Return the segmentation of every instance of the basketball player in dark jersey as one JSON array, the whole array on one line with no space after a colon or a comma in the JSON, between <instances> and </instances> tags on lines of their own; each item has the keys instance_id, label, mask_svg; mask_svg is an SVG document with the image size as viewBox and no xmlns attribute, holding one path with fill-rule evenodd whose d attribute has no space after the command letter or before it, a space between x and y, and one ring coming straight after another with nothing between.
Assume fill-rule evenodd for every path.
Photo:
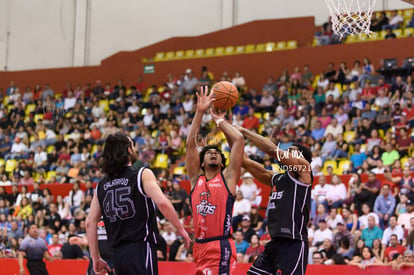
<instances>
[{"instance_id":1,"label":"basketball player in dark jersey","mask_svg":"<svg viewBox=\"0 0 414 275\"><path fill-rule=\"evenodd\" d=\"M307 225L309 220L310 202L310 198L313 179L310 164L312 160L312 155L310 149L300 144L294 144L289 147L287 151L280 150L273 142L253 132L238 126L241 133L246 137L261 150L277 159L285 173L280 173L267 170L262 165L250 159L245 154L243 158L243 167L247 170L259 181L272 187L271 195L269 199L268 210L268 230L272 240L266 244L264 252L259 255L249 270L247 274L295 274L300 275L305 274L308 260L308 244Z\"/></svg>"},{"instance_id":2,"label":"basketball player in dark jersey","mask_svg":"<svg viewBox=\"0 0 414 275\"><path fill-rule=\"evenodd\" d=\"M179 220L171 203L163 194L152 171L143 167L137 170L131 166L137 158L132 139L123 133L117 133L107 137L103 153L99 162L105 176L98 184L91 205L90 211L86 222L88 243L95 273L111 270L99 253L97 235L97 224L102 215L109 241L113 250L113 259L116 274L158 274L156 246L158 235L155 211L155 205L176 228L179 235L184 237L186 247L189 247L190 240L187 233Z\"/></svg>"},{"instance_id":3,"label":"basketball player in dark jersey","mask_svg":"<svg viewBox=\"0 0 414 275\"><path fill-rule=\"evenodd\" d=\"M236 265L236 252L234 242L231 238L232 222L232 213L236 190L236 185L239 179L244 149L244 138L237 129L224 119L224 113L219 113L214 110L211 111L212 118L216 123L217 127L222 130L232 147L230 155L229 166L225 169L226 159L217 146L205 146L199 154L197 146L199 139L199 130L203 115L214 100L212 92L208 94L208 87L202 87L197 95L197 110L192 122L189 134L187 139L186 165L192 188L190 195L196 241L192 249L196 266L196 274L210 275L217 274L232 274Z\"/></svg>"}]
</instances>

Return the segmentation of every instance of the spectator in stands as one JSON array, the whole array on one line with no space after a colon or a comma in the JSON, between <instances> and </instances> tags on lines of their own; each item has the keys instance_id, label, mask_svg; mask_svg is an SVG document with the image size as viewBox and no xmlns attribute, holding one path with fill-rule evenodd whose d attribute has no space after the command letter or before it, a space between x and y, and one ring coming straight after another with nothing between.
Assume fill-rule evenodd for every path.
<instances>
[{"instance_id":1,"label":"spectator in stands","mask_svg":"<svg viewBox=\"0 0 414 275\"><path fill-rule=\"evenodd\" d=\"M73 185L72 189L69 193L69 203L72 214L78 208L79 208L84 198L84 194L80 188L80 186L79 182L75 182Z\"/></svg>"},{"instance_id":2,"label":"spectator in stands","mask_svg":"<svg viewBox=\"0 0 414 275\"><path fill-rule=\"evenodd\" d=\"M372 172L368 172L368 179L367 183L361 183L360 189L356 191L355 201L357 210L361 213L361 207L363 203L368 203L369 207L373 207L375 200L375 199L378 194L381 187L381 185L380 181L376 178L376 174Z\"/></svg>"},{"instance_id":3,"label":"spectator in stands","mask_svg":"<svg viewBox=\"0 0 414 275\"><path fill-rule=\"evenodd\" d=\"M171 246L177 238L177 237L170 222L166 221L164 224L164 232L161 234L164 239L169 247L171 247Z\"/></svg>"},{"instance_id":4,"label":"spectator in stands","mask_svg":"<svg viewBox=\"0 0 414 275\"><path fill-rule=\"evenodd\" d=\"M399 156L407 156L409 152L409 150L413 149L413 142L411 138L412 137L409 137L407 130L405 127L401 127L399 131L399 135L397 136L396 145L396 149L398 150Z\"/></svg>"},{"instance_id":5,"label":"spectator in stands","mask_svg":"<svg viewBox=\"0 0 414 275\"><path fill-rule=\"evenodd\" d=\"M402 192L400 193L399 194L399 198L400 202L397 205L395 209L395 215L398 217L400 214L408 212L407 211L407 209L406 204L408 200L408 195Z\"/></svg>"},{"instance_id":6,"label":"spectator in stands","mask_svg":"<svg viewBox=\"0 0 414 275\"><path fill-rule=\"evenodd\" d=\"M326 183L326 177L322 175L320 176L319 177L319 182L314 188L312 191L311 196L311 218L315 217L316 212L316 208L319 204L323 204L325 207L325 209L328 209L328 204L327 197L332 187L331 185Z\"/></svg>"},{"instance_id":7,"label":"spectator in stands","mask_svg":"<svg viewBox=\"0 0 414 275\"><path fill-rule=\"evenodd\" d=\"M380 239L375 239L373 242L372 246L372 250L373 254L378 261L383 262L384 258L384 253L385 247L382 246L381 241Z\"/></svg>"},{"instance_id":8,"label":"spectator in stands","mask_svg":"<svg viewBox=\"0 0 414 275\"><path fill-rule=\"evenodd\" d=\"M251 208L250 214L251 224L254 230L259 236L259 237L263 235L264 231L264 226L263 217L259 214L257 205L252 205Z\"/></svg>"},{"instance_id":9,"label":"spectator in stands","mask_svg":"<svg viewBox=\"0 0 414 275\"><path fill-rule=\"evenodd\" d=\"M324 161L326 161L328 159L333 159L335 156L337 146L336 141L331 133L330 133L328 134L327 135L325 141L322 146L321 151L321 156L323 160Z\"/></svg>"},{"instance_id":10,"label":"spectator in stands","mask_svg":"<svg viewBox=\"0 0 414 275\"><path fill-rule=\"evenodd\" d=\"M246 263L250 263L254 262L258 255L264 251L265 250L264 246L260 244L259 240L259 236L257 234L253 234L251 237L249 246L246 251L245 253L243 262Z\"/></svg>"},{"instance_id":11,"label":"spectator in stands","mask_svg":"<svg viewBox=\"0 0 414 275\"><path fill-rule=\"evenodd\" d=\"M326 221L327 220L322 219L320 221L319 219L318 227L319 227L314 233L313 246L319 247L323 242L325 239L329 239L332 242L334 240L334 236L332 232L328 227Z\"/></svg>"},{"instance_id":12,"label":"spectator in stands","mask_svg":"<svg viewBox=\"0 0 414 275\"><path fill-rule=\"evenodd\" d=\"M407 209L407 213L403 213L399 215L397 223L403 227L404 229L405 230L409 232L410 231L413 229L410 222L413 217L414 219L414 198L411 197L407 200L406 205Z\"/></svg>"},{"instance_id":13,"label":"spectator in stands","mask_svg":"<svg viewBox=\"0 0 414 275\"><path fill-rule=\"evenodd\" d=\"M236 193L236 197L233 208L233 228L235 232L238 229L239 225L244 217L250 213L251 209L251 202L243 197L243 192L239 189Z\"/></svg>"},{"instance_id":14,"label":"spectator in stands","mask_svg":"<svg viewBox=\"0 0 414 275\"><path fill-rule=\"evenodd\" d=\"M393 215L394 210L395 206L395 199L390 193L390 189L391 187L389 183L384 183L382 186L381 190L381 194L376 198L374 206L374 212L379 216L380 222L380 227L383 228L388 225L389 218Z\"/></svg>"},{"instance_id":15,"label":"spectator in stands","mask_svg":"<svg viewBox=\"0 0 414 275\"><path fill-rule=\"evenodd\" d=\"M398 254L403 255L406 249L405 247L400 244L399 245L398 236L394 234L393 233L390 237L390 241L389 245L385 248L384 260L385 264L386 264L392 261L395 254Z\"/></svg>"},{"instance_id":16,"label":"spectator in stands","mask_svg":"<svg viewBox=\"0 0 414 275\"><path fill-rule=\"evenodd\" d=\"M394 235L396 235L399 243L403 243L402 242L404 238L404 231L402 227L397 223L397 217L395 216L391 216L389 219L389 225L384 231L382 240L382 244L385 246L389 244L391 236Z\"/></svg>"},{"instance_id":17,"label":"spectator in stands","mask_svg":"<svg viewBox=\"0 0 414 275\"><path fill-rule=\"evenodd\" d=\"M248 242L244 240L243 233L240 231L242 230L238 230L234 232L234 236L235 244L237 255L237 261L238 263L242 263L247 249L249 247L249 243Z\"/></svg>"},{"instance_id":18,"label":"spectator in stands","mask_svg":"<svg viewBox=\"0 0 414 275\"><path fill-rule=\"evenodd\" d=\"M319 120L315 122L315 128L313 128L311 135L315 140L319 142L319 141L323 140L324 136L325 130L322 126L321 122Z\"/></svg>"},{"instance_id":19,"label":"spectator in stands","mask_svg":"<svg viewBox=\"0 0 414 275\"><path fill-rule=\"evenodd\" d=\"M334 174L331 179L331 187L327 194L327 199L329 207L334 208L340 208L342 205L346 197L346 189L345 185L341 182L341 178L338 175Z\"/></svg>"},{"instance_id":20,"label":"spectator in stands","mask_svg":"<svg viewBox=\"0 0 414 275\"><path fill-rule=\"evenodd\" d=\"M242 193L243 194L243 198L249 200L251 205L258 205L261 203L255 198L257 198L257 194L258 190L256 183L254 181L253 177L249 172L245 172L241 177L242 181L241 186L240 184L239 189Z\"/></svg>"},{"instance_id":21,"label":"spectator in stands","mask_svg":"<svg viewBox=\"0 0 414 275\"><path fill-rule=\"evenodd\" d=\"M404 20L398 13L398 10L393 10L395 11L392 11L391 17L389 20L389 24L385 25L382 26L382 29L385 30L388 28L395 29L397 29L401 27Z\"/></svg>"},{"instance_id":22,"label":"spectator in stands","mask_svg":"<svg viewBox=\"0 0 414 275\"><path fill-rule=\"evenodd\" d=\"M334 231L336 231L334 235L334 245L339 248L340 247L340 243L341 241L344 237L348 239L348 244L351 246L353 246L353 236L349 230L347 228L344 223L341 216L341 219L338 219L336 226L333 228L337 229Z\"/></svg>"},{"instance_id":23,"label":"spectator in stands","mask_svg":"<svg viewBox=\"0 0 414 275\"><path fill-rule=\"evenodd\" d=\"M386 30L386 35L385 33L384 39L396 39L397 37L395 33L394 33L392 28L388 26L385 30Z\"/></svg>"},{"instance_id":24,"label":"spectator in stands","mask_svg":"<svg viewBox=\"0 0 414 275\"><path fill-rule=\"evenodd\" d=\"M385 166L389 166L393 164L395 160L399 159L400 157L400 156L397 150L395 150L393 145L389 142L386 145L386 151L382 154L381 158Z\"/></svg>"},{"instance_id":25,"label":"spectator in stands","mask_svg":"<svg viewBox=\"0 0 414 275\"><path fill-rule=\"evenodd\" d=\"M248 114L248 115L243 121L242 127L243 127L249 130L255 130L257 131L259 127L260 122L258 118L255 116L254 115L254 109L252 108L250 108Z\"/></svg>"},{"instance_id":26,"label":"spectator in stands","mask_svg":"<svg viewBox=\"0 0 414 275\"><path fill-rule=\"evenodd\" d=\"M362 206L362 212L358 220L360 224L361 229L367 228L369 224L368 223L368 219L370 216L374 217L376 226L379 226L379 219L378 215L374 212L371 212L371 207L366 203L365 202Z\"/></svg>"},{"instance_id":27,"label":"spectator in stands","mask_svg":"<svg viewBox=\"0 0 414 275\"><path fill-rule=\"evenodd\" d=\"M381 11L383 12L379 12L378 16L375 16L375 13L373 13L373 18L371 21L370 31L376 32L382 30L384 26L388 24L388 18L386 15L385 11Z\"/></svg>"},{"instance_id":28,"label":"spectator in stands","mask_svg":"<svg viewBox=\"0 0 414 275\"><path fill-rule=\"evenodd\" d=\"M339 135L342 135L343 133L343 129L342 125L338 124L338 120L335 118L334 117L331 121L331 123L326 127L324 135L326 138L328 134L332 134L334 139L337 139Z\"/></svg>"},{"instance_id":29,"label":"spectator in stands","mask_svg":"<svg viewBox=\"0 0 414 275\"><path fill-rule=\"evenodd\" d=\"M364 161L367 159L367 156L365 152L361 152L361 150L360 143L359 145L358 143L354 145L354 153L350 156L350 160L351 160L353 164L355 169L359 169Z\"/></svg>"},{"instance_id":30,"label":"spectator in stands","mask_svg":"<svg viewBox=\"0 0 414 275\"><path fill-rule=\"evenodd\" d=\"M172 199L171 201L177 213L181 213L181 209L182 210L185 198L188 196L187 192L181 187L179 182L174 180L173 185Z\"/></svg>"},{"instance_id":31,"label":"spectator in stands","mask_svg":"<svg viewBox=\"0 0 414 275\"><path fill-rule=\"evenodd\" d=\"M368 216L368 227L367 227L362 230L362 234L361 238L363 239L365 243L368 247L372 247L372 242L373 244L374 239L382 239L383 232L381 228L379 228L376 224L375 218L372 216Z\"/></svg>"},{"instance_id":32,"label":"spectator in stands","mask_svg":"<svg viewBox=\"0 0 414 275\"><path fill-rule=\"evenodd\" d=\"M323 257L322 253L319 251L315 251L314 253L313 251L312 257L312 261L311 263L315 265L322 265L324 260Z\"/></svg>"}]
</instances>

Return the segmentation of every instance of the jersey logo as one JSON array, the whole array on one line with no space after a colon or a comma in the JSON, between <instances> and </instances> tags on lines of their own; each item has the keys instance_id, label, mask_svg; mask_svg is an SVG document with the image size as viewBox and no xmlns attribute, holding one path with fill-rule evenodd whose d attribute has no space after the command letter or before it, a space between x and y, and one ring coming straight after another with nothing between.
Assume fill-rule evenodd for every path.
<instances>
[{"instance_id":1,"label":"jersey logo","mask_svg":"<svg viewBox=\"0 0 414 275\"><path fill-rule=\"evenodd\" d=\"M214 205L212 205L209 201L208 203L208 198L211 194L208 192L204 192L200 193L200 204L196 205L197 213L205 217L205 216L210 215L214 215L216 207L218 206Z\"/></svg>"}]
</instances>

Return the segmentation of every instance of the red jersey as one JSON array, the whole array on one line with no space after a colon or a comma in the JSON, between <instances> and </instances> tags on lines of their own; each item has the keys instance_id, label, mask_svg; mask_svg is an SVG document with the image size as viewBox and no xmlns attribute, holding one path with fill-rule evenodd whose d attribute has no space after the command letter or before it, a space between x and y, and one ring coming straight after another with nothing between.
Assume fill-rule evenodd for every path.
<instances>
[{"instance_id":1,"label":"red jersey","mask_svg":"<svg viewBox=\"0 0 414 275\"><path fill-rule=\"evenodd\" d=\"M229 236L232 232L232 212L235 199L227 187L223 174L219 173L215 177L208 181L206 179L204 175L200 176L197 181L190 194L193 217L193 221L196 239L201 239L214 238L222 236Z\"/></svg>"}]
</instances>

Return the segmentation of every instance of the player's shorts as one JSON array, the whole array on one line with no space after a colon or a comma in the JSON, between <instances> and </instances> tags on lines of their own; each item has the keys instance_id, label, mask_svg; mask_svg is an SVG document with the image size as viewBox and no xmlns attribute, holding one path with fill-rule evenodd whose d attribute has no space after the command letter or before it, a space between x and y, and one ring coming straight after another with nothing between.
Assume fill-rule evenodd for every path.
<instances>
[{"instance_id":1,"label":"player's shorts","mask_svg":"<svg viewBox=\"0 0 414 275\"><path fill-rule=\"evenodd\" d=\"M304 275L307 267L309 246L307 241L303 241L284 238L277 238L272 240L266 244L265 249L256 259L250 268L248 274L260 275L263 274L269 275L270 274L284 275L285 274Z\"/></svg>"},{"instance_id":2,"label":"player's shorts","mask_svg":"<svg viewBox=\"0 0 414 275\"><path fill-rule=\"evenodd\" d=\"M232 239L223 239L219 240L216 240L204 243L194 243L193 249L193 253L194 259L196 266L196 275L234 274L233 273L236 267L236 250L234 242Z\"/></svg>"},{"instance_id":3,"label":"player's shorts","mask_svg":"<svg viewBox=\"0 0 414 275\"><path fill-rule=\"evenodd\" d=\"M122 244L115 248L114 249L113 259L116 274L127 275L158 275L158 265L156 249L156 245L148 242L135 242L133 243L128 243Z\"/></svg>"}]
</instances>

